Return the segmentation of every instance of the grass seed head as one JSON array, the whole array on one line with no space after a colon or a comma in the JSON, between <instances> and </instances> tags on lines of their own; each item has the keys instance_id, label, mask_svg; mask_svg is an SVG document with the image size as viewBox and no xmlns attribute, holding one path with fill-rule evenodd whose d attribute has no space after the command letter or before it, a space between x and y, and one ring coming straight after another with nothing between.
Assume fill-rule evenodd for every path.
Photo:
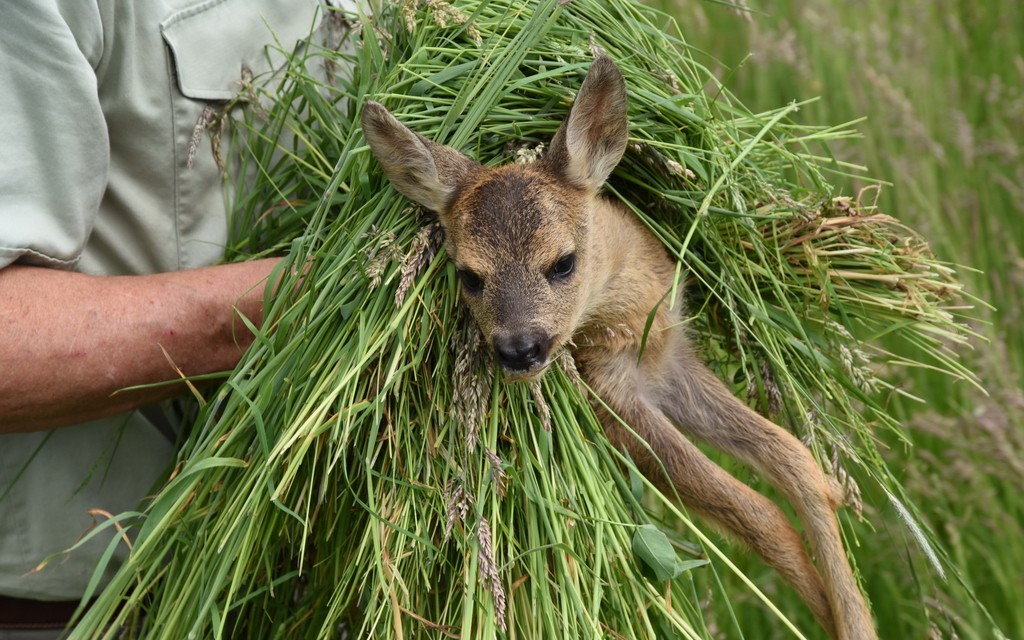
<instances>
[{"instance_id":1,"label":"grass seed head","mask_svg":"<svg viewBox=\"0 0 1024 640\"><path fill-rule=\"evenodd\" d=\"M529 389L533 400L536 413L545 432L551 432L552 426L550 408L544 396L542 384L540 380L536 379L529 380Z\"/></svg>"},{"instance_id":2,"label":"grass seed head","mask_svg":"<svg viewBox=\"0 0 1024 640\"><path fill-rule=\"evenodd\" d=\"M401 307L409 290L412 286L414 280L433 260L443 241L443 232L439 222L434 221L428 224L419 231L412 242L408 253L403 256L401 262L401 275L395 295L395 307Z\"/></svg>"},{"instance_id":3,"label":"grass seed head","mask_svg":"<svg viewBox=\"0 0 1024 640\"><path fill-rule=\"evenodd\" d=\"M485 453L492 470L491 475L492 482L496 485L499 495L504 498L506 495L506 481L507 479L500 456L493 450L487 447Z\"/></svg>"},{"instance_id":4,"label":"grass seed head","mask_svg":"<svg viewBox=\"0 0 1024 640\"><path fill-rule=\"evenodd\" d=\"M461 482L454 480L450 480L446 486L443 497L446 503L446 513L447 517L446 522L444 540L448 541L456 523L457 522L464 522L470 509L475 502L472 495Z\"/></svg>"},{"instance_id":5,"label":"grass seed head","mask_svg":"<svg viewBox=\"0 0 1024 640\"><path fill-rule=\"evenodd\" d=\"M489 522L486 518L481 518L478 529L478 568L480 581L492 594L495 610L495 614L499 627L504 633L507 629L506 610L506 593L500 577L494 556L492 534Z\"/></svg>"},{"instance_id":6,"label":"grass seed head","mask_svg":"<svg viewBox=\"0 0 1024 640\"><path fill-rule=\"evenodd\" d=\"M487 404L491 393L490 356L479 329L468 317L468 311L460 304L462 320L455 346L455 363L453 369L453 394L451 414L458 425L465 430L468 452L473 452L479 439L479 430L486 416Z\"/></svg>"},{"instance_id":7,"label":"grass seed head","mask_svg":"<svg viewBox=\"0 0 1024 640\"><path fill-rule=\"evenodd\" d=\"M209 130L216 118L216 112L211 106L205 106L194 126L187 149L186 166L189 169L193 168L195 160L197 156L199 146L205 133Z\"/></svg>"}]
</instances>

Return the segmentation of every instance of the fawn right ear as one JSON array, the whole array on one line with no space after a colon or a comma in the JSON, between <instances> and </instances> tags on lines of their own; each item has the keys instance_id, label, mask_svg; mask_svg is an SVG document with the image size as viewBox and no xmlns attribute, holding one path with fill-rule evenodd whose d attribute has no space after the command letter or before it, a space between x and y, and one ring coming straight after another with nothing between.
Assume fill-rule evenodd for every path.
<instances>
[{"instance_id":1,"label":"fawn right ear","mask_svg":"<svg viewBox=\"0 0 1024 640\"><path fill-rule=\"evenodd\" d=\"M411 200L443 216L447 211L451 199L459 186L478 165L472 160L452 148L435 143L415 133L402 124L379 103L368 101L364 105L361 117L364 136L390 181L398 191Z\"/></svg>"}]
</instances>

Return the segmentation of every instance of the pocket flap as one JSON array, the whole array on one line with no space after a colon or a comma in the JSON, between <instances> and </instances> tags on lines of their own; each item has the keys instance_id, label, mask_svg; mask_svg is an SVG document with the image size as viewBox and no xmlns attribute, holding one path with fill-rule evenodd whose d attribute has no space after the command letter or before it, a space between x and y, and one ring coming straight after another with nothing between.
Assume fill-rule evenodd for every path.
<instances>
[{"instance_id":1,"label":"pocket flap","mask_svg":"<svg viewBox=\"0 0 1024 640\"><path fill-rule=\"evenodd\" d=\"M254 2L250 0L207 0L175 13L160 24L163 38L172 52L179 89L186 97L203 100L230 100L238 94L243 67L247 67L256 75L283 64L284 57L277 44L290 53L298 41L308 37L313 28L316 4L313 0L296 0L268 2Z\"/></svg>"}]
</instances>

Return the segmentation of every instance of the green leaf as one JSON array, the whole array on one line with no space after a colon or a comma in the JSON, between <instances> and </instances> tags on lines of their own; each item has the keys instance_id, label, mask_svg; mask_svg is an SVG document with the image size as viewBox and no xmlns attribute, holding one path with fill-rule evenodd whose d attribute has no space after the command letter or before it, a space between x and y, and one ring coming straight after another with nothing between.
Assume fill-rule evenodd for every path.
<instances>
[{"instance_id":1,"label":"green leaf","mask_svg":"<svg viewBox=\"0 0 1024 640\"><path fill-rule=\"evenodd\" d=\"M678 577L686 571L708 564L708 560L693 560L682 562L677 559L675 551L666 534L652 524L646 524L637 528L632 539L632 551L640 563L651 571L655 580L660 581L671 580Z\"/></svg>"}]
</instances>

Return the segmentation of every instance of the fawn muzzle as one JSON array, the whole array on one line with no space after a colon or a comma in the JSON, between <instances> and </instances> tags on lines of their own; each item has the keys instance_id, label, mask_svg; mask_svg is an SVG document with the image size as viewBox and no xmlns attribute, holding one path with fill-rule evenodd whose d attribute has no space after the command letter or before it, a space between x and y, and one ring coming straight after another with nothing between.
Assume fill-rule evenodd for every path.
<instances>
[{"instance_id":1,"label":"fawn muzzle","mask_svg":"<svg viewBox=\"0 0 1024 640\"><path fill-rule=\"evenodd\" d=\"M491 342L496 358L507 376L511 378L530 378L540 373L548 365L552 343L552 339L546 332L538 330L510 334L492 334Z\"/></svg>"}]
</instances>

